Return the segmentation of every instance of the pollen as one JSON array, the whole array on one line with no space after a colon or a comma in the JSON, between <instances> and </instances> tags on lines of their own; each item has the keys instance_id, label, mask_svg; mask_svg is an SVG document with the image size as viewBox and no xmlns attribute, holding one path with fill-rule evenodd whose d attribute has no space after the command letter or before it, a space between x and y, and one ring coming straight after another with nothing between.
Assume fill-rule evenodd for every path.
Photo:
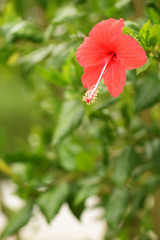
<instances>
[{"instance_id":1,"label":"pollen","mask_svg":"<svg viewBox=\"0 0 160 240\"><path fill-rule=\"evenodd\" d=\"M99 91L95 88L95 85L93 85L85 94L83 97L83 101L87 101L86 102L89 106L91 102L92 103L97 99L97 95Z\"/></svg>"}]
</instances>

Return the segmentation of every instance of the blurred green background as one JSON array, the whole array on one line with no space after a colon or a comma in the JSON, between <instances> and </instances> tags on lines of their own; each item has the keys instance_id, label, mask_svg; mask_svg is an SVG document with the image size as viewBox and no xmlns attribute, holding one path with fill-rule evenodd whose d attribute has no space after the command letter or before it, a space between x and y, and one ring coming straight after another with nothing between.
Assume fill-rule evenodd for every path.
<instances>
[{"instance_id":1,"label":"blurred green background","mask_svg":"<svg viewBox=\"0 0 160 240\"><path fill-rule=\"evenodd\" d=\"M67 203L78 220L86 207L84 202L91 196L98 196L99 203L95 208L102 207L108 228L105 239L112 240L118 239L127 240L152 240L160 239L160 102L160 0L54 0L0 0L0 186L3 181L9 180L16 184L16 190L15 194L25 201L26 205L17 212L8 208L3 200L2 191L0 198L1 211L6 215L8 222L2 233L2 239L16 233L28 222L32 215L33 206L38 206L49 223L56 216L63 203ZM137 39L148 55L148 63L139 69L128 71L126 85L121 95L115 99L111 97L102 82L98 99L92 105L88 106L81 100L86 90L82 87L81 80L83 69L79 65L75 56L77 48L83 41L84 35L88 36L89 31L98 22L112 17L118 19L123 17L126 22L124 32Z\"/></svg>"}]
</instances>

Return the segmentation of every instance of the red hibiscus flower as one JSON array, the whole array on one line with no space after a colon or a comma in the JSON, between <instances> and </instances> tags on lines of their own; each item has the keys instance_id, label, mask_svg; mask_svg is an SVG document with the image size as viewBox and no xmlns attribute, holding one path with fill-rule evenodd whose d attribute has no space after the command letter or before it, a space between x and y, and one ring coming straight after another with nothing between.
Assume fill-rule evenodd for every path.
<instances>
[{"instance_id":1,"label":"red hibiscus flower","mask_svg":"<svg viewBox=\"0 0 160 240\"><path fill-rule=\"evenodd\" d=\"M82 77L82 82L84 87L88 89L83 99L85 101L88 103L93 102L96 97L98 90L98 86L102 78L103 78L108 91L113 97L117 97L122 91L125 85L126 75L126 70L138 68L145 64L147 61L146 53L135 39L128 35L123 34L124 20L109 19L100 22L93 27L89 34L89 37L85 37L83 42L78 49L76 56L78 61L80 65L84 67L84 74Z\"/></svg>"}]
</instances>

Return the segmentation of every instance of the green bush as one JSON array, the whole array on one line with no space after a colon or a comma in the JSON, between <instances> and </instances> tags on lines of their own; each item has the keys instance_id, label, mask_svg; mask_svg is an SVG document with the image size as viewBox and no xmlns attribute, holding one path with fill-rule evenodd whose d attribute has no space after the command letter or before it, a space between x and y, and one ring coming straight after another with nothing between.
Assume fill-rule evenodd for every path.
<instances>
[{"instance_id":1,"label":"green bush","mask_svg":"<svg viewBox=\"0 0 160 240\"><path fill-rule=\"evenodd\" d=\"M1 182L7 179L14 182L17 187L16 194L27 203L18 213L8 209L0 197L2 211L8 217L8 222L2 234L3 238L18 232L29 220L32 215L33 206L37 204L49 223L55 217L63 203L67 202L73 214L79 219L85 208L86 198L97 195L101 203L97 207L101 206L105 211L104 217L109 227L105 239L119 239L126 240L135 238L141 240L154 239L154 234L160 239L160 227L156 224L160 222L160 210L158 206L160 197L160 110L160 13L160 1L113 0L69 0L46 0L10 1L3 1L0 10L0 69L1 73L0 96L0 107L1 111L0 126L0 178ZM127 81L123 93L117 98L111 98L102 82L99 96L95 103L89 106L81 101L85 91L80 80L84 70L78 63L75 56L78 47L83 41L84 35L88 36L89 31L98 22L112 17L117 19L124 18L125 22L124 33L137 39L148 55L148 62L141 68L127 72ZM154 199L152 206L146 203Z\"/></svg>"}]
</instances>

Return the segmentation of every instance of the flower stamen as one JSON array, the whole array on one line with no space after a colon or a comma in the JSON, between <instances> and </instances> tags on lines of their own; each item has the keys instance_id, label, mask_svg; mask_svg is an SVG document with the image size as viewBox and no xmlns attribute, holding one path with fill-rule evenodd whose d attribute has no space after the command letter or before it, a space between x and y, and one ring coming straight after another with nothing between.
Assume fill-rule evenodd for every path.
<instances>
[{"instance_id":1,"label":"flower stamen","mask_svg":"<svg viewBox=\"0 0 160 240\"><path fill-rule=\"evenodd\" d=\"M101 73L97 81L96 85L93 85L85 94L83 98L83 101L86 101L89 106L91 101L92 104L95 100L96 100L98 92L98 87L101 80L104 72L108 64L111 59L115 54L113 53L111 53L107 61L102 69Z\"/></svg>"},{"instance_id":2,"label":"flower stamen","mask_svg":"<svg viewBox=\"0 0 160 240\"><path fill-rule=\"evenodd\" d=\"M95 85L93 85L85 94L83 97L83 101L87 101L86 102L89 106L91 102L92 103L96 100L98 92L99 92L98 89L95 89Z\"/></svg>"},{"instance_id":3,"label":"flower stamen","mask_svg":"<svg viewBox=\"0 0 160 240\"><path fill-rule=\"evenodd\" d=\"M90 102L92 103L96 100L98 92L98 87L104 72L109 62L109 61L113 55L112 53L110 57L104 66L99 77L97 82L95 86L94 84L85 94L83 98L83 101L86 101L89 106Z\"/></svg>"}]
</instances>

